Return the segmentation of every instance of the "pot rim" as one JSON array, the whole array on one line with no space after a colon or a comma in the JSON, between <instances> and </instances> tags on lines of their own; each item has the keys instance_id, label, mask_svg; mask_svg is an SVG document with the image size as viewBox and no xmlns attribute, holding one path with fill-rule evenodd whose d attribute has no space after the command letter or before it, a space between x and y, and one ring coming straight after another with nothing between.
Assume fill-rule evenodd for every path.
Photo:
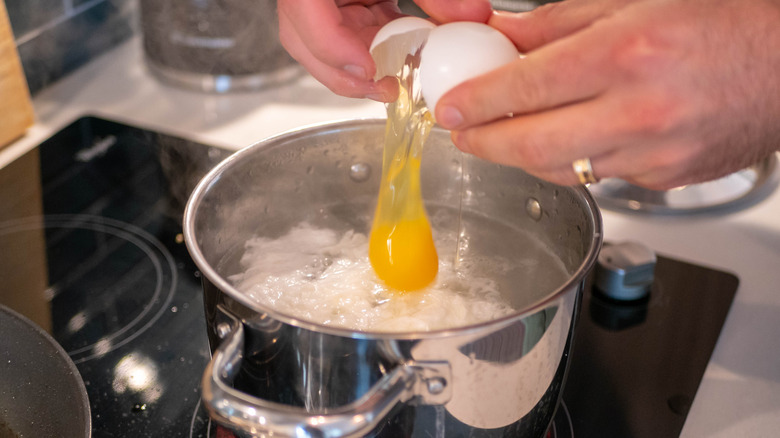
<instances>
[{"instance_id":1,"label":"pot rim","mask_svg":"<svg viewBox=\"0 0 780 438\"><path fill-rule=\"evenodd\" d=\"M577 290L577 284L582 282L595 264L603 242L603 225L600 211L595 200L589 191L582 185L568 187L582 196L588 208L588 213L593 222L594 228L587 254L575 272L569 276L568 280L556 289L534 303L510 315L476 324L428 331L397 332L361 331L311 322L280 312L256 302L238 290L218 273L206 260L196 239L194 227L196 213L203 198L212 184L226 170L243 157L252 153L257 149L274 148L280 141L305 135L314 131L360 127L366 125L385 124L386 118L353 118L306 125L271 136L247 146L235 152L211 169L201 180L191 194L184 211L183 231L185 243L194 262L204 276L224 293L248 308L268 315L275 319L290 325L312 331L350 338L382 340L384 339L407 340L437 338L459 335L481 330L485 327L506 324L546 308L553 302L572 290ZM433 130L444 130L436 125Z\"/></svg>"}]
</instances>

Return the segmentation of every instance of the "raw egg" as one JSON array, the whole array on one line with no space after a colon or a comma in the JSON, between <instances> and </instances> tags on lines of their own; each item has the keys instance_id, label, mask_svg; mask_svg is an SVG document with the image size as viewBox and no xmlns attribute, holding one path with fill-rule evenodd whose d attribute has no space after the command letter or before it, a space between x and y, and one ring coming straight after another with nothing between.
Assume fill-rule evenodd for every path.
<instances>
[{"instance_id":1,"label":"raw egg","mask_svg":"<svg viewBox=\"0 0 780 438\"><path fill-rule=\"evenodd\" d=\"M400 291L412 291L422 289L434 281L438 272L438 255L434 244L432 232L423 204L420 180L420 169L423 146L433 124L432 116L423 104L418 88L416 58L412 57L402 64L396 77L399 79L399 96L397 100L386 105L387 117L383 155L383 166L376 209L369 241L369 259L376 274L389 288Z\"/></svg>"},{"instance_id":2,"label":"raw egg","mask_svg":"<svg viewBox=\"0 0 780 438\"><path fill-rule=\"evenodd\" d=\"M382 175L376 209L369 242L369 259L376 274L391 290L412 291L424 288L434 281L438 272L438 257L429 221L425 212L420 185L420 168L423 145L434 122L430 108L434 108L439 98L457 84L518 58L518 53L511 41L494 29L484 24L463 22L446 24L438 27L427 21L416 17L405 17L388 23L377 33L370 49L377 66L376 79L391 75L399 80L399 98L394 102L386 105L387 113Z\"/></svg>"}]
</instances>

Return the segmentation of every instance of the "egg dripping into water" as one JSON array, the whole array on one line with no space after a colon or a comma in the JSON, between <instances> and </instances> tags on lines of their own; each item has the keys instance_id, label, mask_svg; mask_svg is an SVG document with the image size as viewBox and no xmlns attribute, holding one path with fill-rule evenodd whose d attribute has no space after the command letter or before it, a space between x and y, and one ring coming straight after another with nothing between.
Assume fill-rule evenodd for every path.
<instances>
[{"instance_id":1,"label":"egg dripping into water","mask_svg":"<svg viewBox=\"0 0 780 438\"><path fill-rule=\"evenodd\" d=\"M397 100L386 105L387 117L383 155L383 167L377 204L369 242L369 259L377 275L388 287L400 291L414 291L428 286L437 276L439 262L431 228L423 203L420 180L420 170L423 146L434 123L432 111L441 96L458 84L517 59L519 54L509 39L495 29L481 23L459 22L436 26L426 20L415 17L404 17L388 23L376 35L370 49L377 66L376 79L388 76L397 77L399 84L399 96Z\"/></svg>"}]
</instances>

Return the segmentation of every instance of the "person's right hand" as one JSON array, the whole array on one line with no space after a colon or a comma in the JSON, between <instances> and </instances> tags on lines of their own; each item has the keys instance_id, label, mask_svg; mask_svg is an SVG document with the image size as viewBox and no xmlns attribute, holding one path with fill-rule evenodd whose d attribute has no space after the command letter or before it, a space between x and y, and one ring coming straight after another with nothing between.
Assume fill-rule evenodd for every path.
<instances>
[{"instance_id":1,"label":"person's right hand","mask_svg":"<svg viewBox=\"0 0 780 438\"><path fill-rule=\"evenodd\" d=\"M454 144L460 149L491 161L521 168L538 177L563 185L580 183L572 163L588 158L596 178L616 177L645 188L663 190L719 178L749 166L780 150L780 1L692 0L566 0L520 14L495 14L488 23L507 35L526 56L453 88L438 101L435 117L442 127L452 130Z\"/></svg>"},{"instance_id":2,"label":"person's right hand","mask_svg":"<svg viewBox=\"0 0 780 438\"><path fill-rule=\"evenodd\" d=\"M378 81L373 80L376 68L368 49L375 35L384 24L403 15L394 0L278 0L278 9L280 36L281 43L292 57L308 70L310 74L337 94L349 97L366 97L379 101L390 102L397 98L397 80L388 77ZM489 0L416 0L417 4L436 22L460 21L475 21L486 22L490 17L492 10Z\"/></svg>"}]
</instances>

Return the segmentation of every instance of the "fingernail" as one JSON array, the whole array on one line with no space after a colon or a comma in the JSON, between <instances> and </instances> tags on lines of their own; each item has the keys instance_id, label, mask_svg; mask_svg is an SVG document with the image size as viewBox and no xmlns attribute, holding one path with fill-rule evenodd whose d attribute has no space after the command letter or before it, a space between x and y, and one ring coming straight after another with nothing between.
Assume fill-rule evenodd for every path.
<instances>
[{"instance_id":1,"label":"fingernail","mask_svg":"<svg viewBox=\"0 0 780 438\"><path fill-rule=\"evenodd\" d=\"M368 79L366 71L363 67L356 65L347 65L342 68L351 75L356 77L362 80Z\"/></svg>"},{"instance_id":2,"label":"fingernail","mask_svg":"<svg viewBox=\"0 0 780 438\"><path fill-rule=\"evenodd\" d=\"M365 96L366 98L379 102L386 102L384 95L380 94L370 94Z\"/></svg>"},{"instance_id":3,"label":"fingernail","mask_svg":"<svg viewBox=\"0 0 780 438\"><path fill-rule=\"evenodd\" d=\"M460 131L451 131L451 139L454 145L460 150L465 153L471 153L471 150L468 145L464 140L464 138Z\"/></svg>"},{"instance_id":4,"label":"fingernail","mask_svg":"<svg viewBox=\"0 0 780 438\"><path fill-rule=\"evenodd\" d=\"M452 129L456 128L462 124L464 120L463 116L460 111L456 108L451 106L445 106L437 112L438 116L437 119L440 125L448 129Z\"/></svg>"}]
</instances>

